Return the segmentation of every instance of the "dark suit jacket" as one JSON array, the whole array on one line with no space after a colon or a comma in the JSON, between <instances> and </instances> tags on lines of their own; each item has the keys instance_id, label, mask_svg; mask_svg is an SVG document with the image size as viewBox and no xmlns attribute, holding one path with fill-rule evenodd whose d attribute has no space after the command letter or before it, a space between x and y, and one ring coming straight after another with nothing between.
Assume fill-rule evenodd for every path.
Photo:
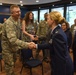
<instances>
[{"instance_id":1,"label":"dark suit jacket","mask_svg":"<svg viewBox=\"0 0 76 75\"><path fill-rule=\"evenodd\" d=\"M57 26L53 31L51 34L50 36L49 34L50 38L49 43L42 44L38 44L38 49L43 49L41 50L46 49L50 49L51 57L51 63L52 71L52 75L73 75L73 66L72 61L69 54L68 49L67 39L66 35L63 31L60 26Z\"/></svg>"}]
</instances>

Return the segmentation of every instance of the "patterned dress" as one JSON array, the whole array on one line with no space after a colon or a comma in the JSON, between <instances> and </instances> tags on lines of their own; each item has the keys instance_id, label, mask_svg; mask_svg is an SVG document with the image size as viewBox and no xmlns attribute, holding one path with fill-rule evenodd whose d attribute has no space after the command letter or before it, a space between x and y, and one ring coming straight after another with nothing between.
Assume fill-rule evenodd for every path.
<instances>
[{"instance_id":1,"label":"patterned dress","mask_svg":"<svg viewBox=\"0 0 76 75\"><path fill-rule=\"evenodd\" d=\"M28 24L25 29L25 31L29 33L30 34L35 35L35 29L34 24ZM28 36L24 34L23 35L23 40L28 42L32 41L29 36Z\"/></svg>"}]
</instances>

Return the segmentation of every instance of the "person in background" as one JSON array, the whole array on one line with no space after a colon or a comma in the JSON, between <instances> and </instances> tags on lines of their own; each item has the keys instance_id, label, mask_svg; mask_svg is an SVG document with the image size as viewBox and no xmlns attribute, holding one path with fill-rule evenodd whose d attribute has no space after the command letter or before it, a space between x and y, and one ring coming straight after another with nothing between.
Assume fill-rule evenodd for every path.
<instances>
[{"instance_id":1,"label":"person in background","mask_svg":"<svg viewBox=\"0 0 76 75\"><path fill-rule=\"evenodd\" d=\"M35 30L35 34L37 34L38 27L39 23L38 20L35 20L34 22Z\"/></svg>"},{"instance_id":2,"label":"person in background","mask_svg":"<svg viewBox=\"0 0 76 75\"><path fill-rule=\"evenodd\" d=\"M4 18L3 21L4 22L8 19L6 18Z\"/></svg>"},{"instance_id":3,"label":"person in background","mask_svg":"<svg viewBox=\"0 0 76 75\"><path fill-rule=\"evenodd\" d=\"M14 70L14 56L17 51L21 49L26 48L27 49L31 47L31 44L30 46L31 42L29 43L27 42L22 41L21 38L21 34L20 31L21 33L20 19L19 21L21 13L19 6L15 5L11 5L10 8L10 12L11 16L5 21L3 26L2 29L2 38L1 42L2 46L2 55L5 65L5 69L6 75L15 75Z\"/></svg>"},{"instance_id":4,"label":"person in background","mask_svg":"<svg viewBox=\"0 0 76 75\"><path fill-rule=\"evenodd\" d=\"M50 38L49 43L46 43L46 42L43 44L36 44L34 43L30 46L33 46L30 48L35 48L44 50L45 49L49 49L50 50L51 58L51 75L74 75L73 68L73 64L72 60L68 51L68 46L67 39L66 35L62 29L59 25L60 23L61 25L64 21L65 22L64 16L63 18L61 14L61 13L57 11L53 11L49 13L47 21L48 24L51 29L50 36L49 34Z\"/></svg>"},{"instance_id":5,"label":"person in background","mask_svg":"<svg viewBox=\"0 0 76 75\"><path fill-rule=\"evenodd\" d=\"M2 34L2 30L3 24L0 23L0 55L2 55L2 48L1 44Z\"/></svg>"},{"instance_id":6,"label":"person in background","mask_svg":"<svg viewBox=\"0 0 76 75\"><path fill-rule=\"evenodd\" d=\"M2 37L2 31L3 23L0 23L0 64L2 63L2 47L1 43ZM0 66L1 66L2 65L0 65Z\"/></svg>"},{"instance_id":7,"label":"person in background","mask_svg":"<svg viewBox=\"0 0 76 75\"><path fill-rule=\"evenodd\" d=\"M74 23L75 24L71 25L71 30L70 28L72 35L73 36L74 36L76 29L76 20L75 18Z\"/></svg>"},{"instance_id":8,"label":"person in background","mask_svg":"<svg viewBox=\"0 0 76 75\"><path fill-rule=\"evenodd\" d=\"M71 29L70 29L72 33L72 46L73 54L73 58L74 68L74 72L76 72L76 19L74 19L74 23L75 24L71 25Z\"/></svg>"},{"instance_id":9,"label":"person in background","mask_svg":"<svg viewBox=\"0 0 76 75\"><path fill-rule=\"evenodd\" d=\"M22 22L22 27L23 37L25 41L33 41L34 39L35 32L34 21L33 13L30 11L26 13L24 18Z\"/></svg>"},{"instance_id":10,"label":"person in background","mask_svg":"<svg viewBox=\"0 0 76 75\"><path fill-rule=\"evenodd\" d=\"M72 45L72 34L70 30L69 23L65 21L65 23L64 21L61 25L61 27L65 33L67 37L68 45L68 49L70 53L70 49Z\"/></svg>"},{"instance_id":11,"label":"person in background","mask_svg":"<svg viewBox=\"0 0 76 75\"><path fill-rule=\"evenodd\" d=\"M39 23L37 33L36 34L38 38L39 42L40 43L44 43L46 40L46 35L48 30L47 19L48 13L45 13L44 16L44 20ZM46 50L42 50L43 54L43 58L46 62L48 54L47 51L49 50L44 49ZM38 58L38 57L40 50L37 50L36 54L36 58Z\"/></svg>"}]
</instances>

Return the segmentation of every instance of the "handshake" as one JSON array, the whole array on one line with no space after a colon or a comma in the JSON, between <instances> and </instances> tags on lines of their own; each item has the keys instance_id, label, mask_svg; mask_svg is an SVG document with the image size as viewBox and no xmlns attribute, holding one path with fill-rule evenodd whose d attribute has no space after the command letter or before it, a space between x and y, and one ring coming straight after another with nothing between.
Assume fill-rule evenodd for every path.
<instances>
[{"instance_id":1,"label":"handshake","mask_svg":"<svg viewBox=\"0 0 76 75\"><path fill-rule=\"evenodd\" d=\"M31 49L35 49L36 48L36 44L34 42L30 42L29 44L28 42L28 48Z\"/></svg>"}]
</instances>

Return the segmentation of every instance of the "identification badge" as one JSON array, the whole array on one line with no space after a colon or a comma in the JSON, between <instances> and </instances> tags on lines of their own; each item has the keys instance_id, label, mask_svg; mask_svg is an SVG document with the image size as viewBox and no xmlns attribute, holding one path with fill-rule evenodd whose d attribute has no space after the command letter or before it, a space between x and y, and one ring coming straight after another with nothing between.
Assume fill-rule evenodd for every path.
<instances>
[{"instance_id":1,"label":"identification badge","mask_svg":"<svg viewBox=\"0 0 76 75\"><path fill-rule=\"evenodd\" d=\"M52 39L50 39L49 43L52 44Z\"/></svg>"}]
</instances>

